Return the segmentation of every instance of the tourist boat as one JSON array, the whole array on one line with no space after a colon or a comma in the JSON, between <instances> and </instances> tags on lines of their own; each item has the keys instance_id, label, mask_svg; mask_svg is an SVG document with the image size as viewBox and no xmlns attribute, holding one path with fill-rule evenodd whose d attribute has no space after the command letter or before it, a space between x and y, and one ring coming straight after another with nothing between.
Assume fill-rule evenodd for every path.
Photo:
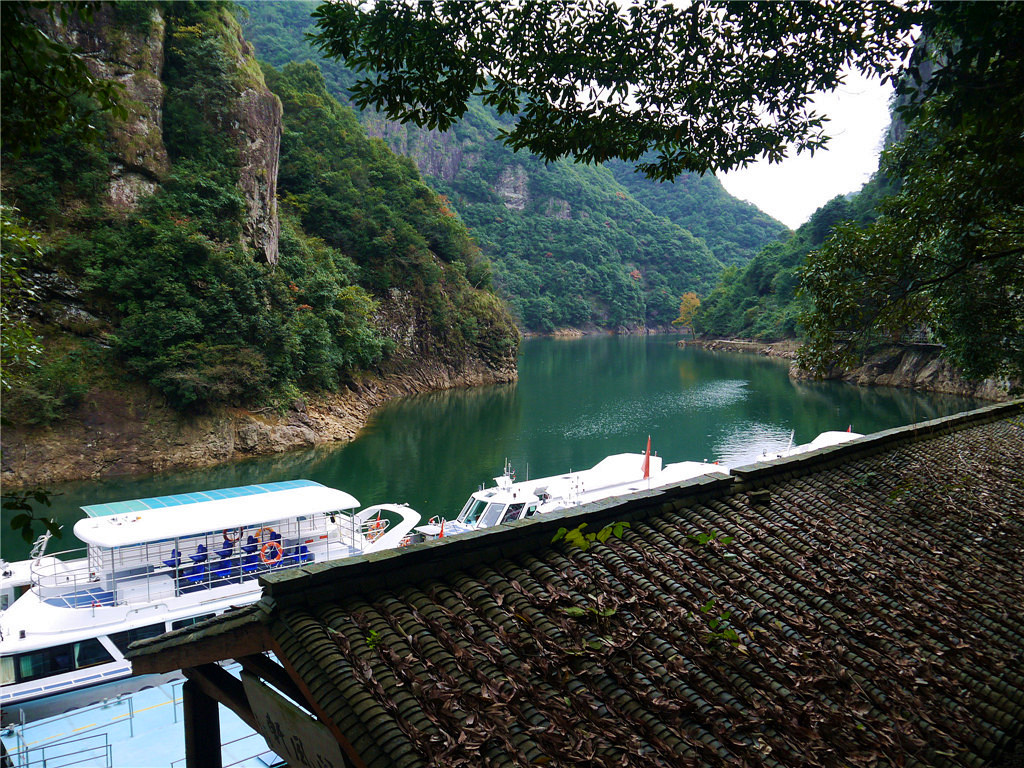
<instances>
[{"instance_id":1,"label":"tourist boat","mask_svg":"<svg viewBox=\"0 0 1024 768\"><path fill-rule=\"evenodd\" d=\"M378 505L356 512L359 504L350 494L307 480L291 481L86 506L86 516L74 525L75 536L87 545L86 549L47 556L37 547L31 560L9 566L13 585L28 568L30 585L0 616L0 706L7 712L13 704L99 684L131 675L124 654L131 642L192 624L230 608L255 602L262 594L257 578L267 572L338 559L394 547L420 522L420 515L405 505Z\"/></svg>"},{"instance_id":2,"label":"tourist boat","mask_svg":"<svg viewBox=\"0 0 1024 768\"><path fill-rule=\"evenodd\" d=\"M765 450L762 457L769 459L786 458L816 450L840 445L860 438L865 435L858 433L852 433L852 426L845 431L827 431L820 434L809 443L792 447L793 433L790 437L790 446L783 451L773 452Z\"/></svg>"},{"instance_id":3,"label":"tourist boat","mask_svg":"<svg viewBox=\"0 0 1024 768\"><path fill-rule=\"evenodd\" d=\"M141 678L123 679L106 685L48 697L5 709L4 727L0 731L0 742L6 752L2 764L5 768L123 768L133 766L163 766L167 768L181 768L186 765L182 691L185 680L181 675L148 675ZM227 708L222 706L219 715L222 765L234 768L264 768L284 765L282 759L271 751L263 737ZM222 665L225 670L237 678L241 670L241 664L229 662ZM87 693L93 696L92 703L82 703ZM134 681L146 682L144 687L131 687Z\"/></svg>"},{"instance_id":4,"label":"tourist boat","mask_svg":"<svg viewBox=\"0 0 1024 768\"><path fill-rule=\"evenodd\" d=\"M728 468L718 463L687 461L664 465L661 458L650 454L650 439L644 454L625 453L608 456L591 469L538 479L516 482L514 473L507 461L503 474L494 478L495 487L483 488L472 494L455 520L443 520L439 517L432 518L428 524L417 526L413 534L403 540L402 545L469 532L540 514L651 489L662 488L706 475L729 474ZM852 441L863 436L848 430L823 432L810 443L771 454L770 458L783 458Z\"/></svg>"},{"instance_id":5,"label":"tourist boat","mask_svg":"<svg viewBox=\"0 0 1024 768\"><path fill-rule=\"evenodd\" d=\"M553 476L516 482L515 474L506 462L504 473L494 479L495 487L481 489L472 494L455 520L431 519L430 523L416 527L408 543L459 534L545 513L646 490L664 487L709 474L728 474L728 469L716 463L687 461L665 465L660 457L650 454L650 442L643 454L625 453L608 456L590 469Z\"/></svg>"}]
</instances>

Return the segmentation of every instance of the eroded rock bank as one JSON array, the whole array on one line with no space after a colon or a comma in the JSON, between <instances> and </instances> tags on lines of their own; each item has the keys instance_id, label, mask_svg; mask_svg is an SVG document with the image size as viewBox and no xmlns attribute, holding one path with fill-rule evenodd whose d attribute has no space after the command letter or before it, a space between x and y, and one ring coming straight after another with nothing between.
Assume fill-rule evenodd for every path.
<instances>
[{"instance_id":1,"label":"eroded rock bank","mask_svg":"<svg viewBox=\"0 0 1024 768\"><path fill-rule=\"evenodd\" d=\"M861 366L850 370L834 369L823 378L831 380L841 380L863 386L892 386L997 401L1010 400L1013 383L1007 380L987 379L980 381L967 380L948 361L941 357L941 348L936 345L895 345L877 350L867 358ZM736 339L680 340L679 346L692 346L708 350L752 353L794 360L790 368L790 377L797 380L809 380L816 377L796 365L795 358L801 344L792 340L769 343Z\"/></svg>"},{"instance_id":2,"label":"eroded rock bank","mask_svg":"<svg viewBox=\"0 0 1024 768\"><path fill-rule=\"evenodd\" d=\"M375 409L397 397L428 391L511 381L516 379L515 367L496 370L474 360L458 368L438 361L424 361L393 373L363 377L340 394L312 396L283 413L270 410L229 409L213 414L185 418L139 387L93 392L69 419L45 428L5 428L3 432L0 477L6 490L117 475L141 474L204 467L239 459L353 440Z\"/></svg>"}]
</instances>

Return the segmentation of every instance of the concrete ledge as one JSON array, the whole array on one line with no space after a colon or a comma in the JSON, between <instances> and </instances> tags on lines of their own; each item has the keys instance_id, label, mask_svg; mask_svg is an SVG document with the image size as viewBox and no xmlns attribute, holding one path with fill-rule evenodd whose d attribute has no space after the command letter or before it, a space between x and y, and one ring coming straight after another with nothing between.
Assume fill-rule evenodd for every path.
<instances>
[{"instance_id":1,"label":"concrete ledge","mask_svg":"<svg viewBox=\"0 0 1024 768\"><path fill-rule=\"evenodd\" d=\"M777 481L784 475L795 477L875 454L883 450L959 431L969 427L1002 419L1024 410L1024 399L996 404L971 411L873 433L844 444L824 448L790 457L759 462L732 469L737 491L752 490Z\"/></svg>"},{"instance_id":2,"label":"concrete ledge","mask_svg":"<svg viewBox=\"0 0 1024 768\"><path fill-rule=\"evenodd\" d=\"M364 589L397 588L410 584L421 583L445 572L487 564L537 551L551 545L554 536L560 528L572 529L586 522L589 532L595 532L610 522L635 522L658 513L666 503L689 505L727 493L734 481L726 475L717 473L664 489L656 489L549 513L492 528L426 542L409 547L382 551L330 563L321 563L266 575L259 580L264 588L264 602L268 598L293 605L313 603L329 597L336 600L339 594L355 594Z\"/></svg>"}]
</instances>

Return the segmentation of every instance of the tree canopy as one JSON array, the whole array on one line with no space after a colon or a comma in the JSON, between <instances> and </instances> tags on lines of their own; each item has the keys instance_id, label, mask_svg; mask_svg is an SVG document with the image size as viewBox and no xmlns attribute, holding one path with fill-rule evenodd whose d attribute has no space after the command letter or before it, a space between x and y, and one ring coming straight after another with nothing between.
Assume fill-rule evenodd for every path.
<instances>
[{"instance_id":1,"label":"tree canopy","mask_svg":"<svg viewBox=\"0 0 1024 768\"><path fill-rule=\"evenodd\" d=\"M829 2L805 3L726 3L698 0L685 6L654 0L619 4L594 0L477 0L473 2L386 0L369 5L354 1L322 4L314 14L319 31L315 38L326 55L342 59L365 74L352 88L355 104L384 111L389 118L444 130L463 116L474 93L503 114L515 114L515 123L502 133L507 144L550 160L567 156L583 161L628 160L652 178L671 179L685 171L706 172L740 167L758 159L781 160L790 149L813 152L827 143L823 117L813 109L812 94L838 86L844 67L894 79L911 48L909 30L922 19L920 4Z\"/></svg>"},{"instance_id":2,"label":"tree canopy","mask_svg":"<svg viewBox=\"0 0 1024 768\"><path fill-rule=\"evenodd\" d=\"M904 139L883 152L881 172L901 183L899 193L880 202L878 219L869 226L843 225L808 260L803 279L814 308L803 317L809 340L803 351L803 363L820 371L836 363L849 363L874 342L922 334L946 346L946 355L971 378L1005 375L1024 379L1024 186L1024 139L1019 128L1024 110L1024 65L1019 48L1024 29L1024 5L1014 3L938 4L928 19L916 60L935 64L935 73L902 87L913 94L898 111L908 120Z\"/></svg>"},{"instance_id":3,"label":"tree canopy","mask_svg":"<svg viewBox=\"0 0 1024 768\"><path fill-rule=\"evenodd\" d=\"M47 27L66 26L74 19L90 20L100 3L92 0L75 3L33 3L20 1L4 3L0 23L0 79L4 92L17 95L3 100L2 139L6 151L17 153L29 148L36 149L52 130L62 128L66 135L94 138L99 134L92 122L99 113L112 112L122 120L128 116L123 104L122 84L93 76L81 50L56 39L47 32Z\"/></svg>"},{"instance_id":4,"label":"tree canopy","mask_svg":"<svg viewBox=\"0 0 1024 768\"><path fill-rule=\"evenodd\" d=\"M1024 375L1024 169L1024 142L1018 126L1024 109L1024 75L1019 42L1024 31L1024 6L1017 3L722 3L700 0L684 5L648 0L629 5L583 0L441 2L386 0L369 6L353 1L322 5L316 12L320 48L366 75L352 87L355 103L384 111L390 118L445 129L463 114L473 93L498 110L516 117L503 134L506 143L549 160L567 155L581 161L628 160L652 178L670 179L687 170L701 172L731 169L757 159L780 160L791 150L813 152L827 142L822 118L813 110L812 93L836 87L846 67L885 77L898 86L898 113L906 126L902 141L886 151L880 172L901 191L883 204L874 223L842 226L820 250L811 254L803 274L804 295L813 306L802 318L809 341L802 361L818 370L851 359L868 344L921 332L945 345L949 356L970 376Z\"/></svg>"}]
</instances>

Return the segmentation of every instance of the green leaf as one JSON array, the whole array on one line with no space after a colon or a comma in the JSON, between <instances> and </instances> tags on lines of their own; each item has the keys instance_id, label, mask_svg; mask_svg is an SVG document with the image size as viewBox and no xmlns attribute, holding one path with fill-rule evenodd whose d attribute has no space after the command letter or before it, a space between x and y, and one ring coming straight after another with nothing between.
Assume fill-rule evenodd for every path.
<instances>
[{"instance_id":1,"label":"green leaf","mask_svg":"<svg viewBox=\"0 0 1024 768\"><path fill-rule=\"evenodd\" d=\"M567 615L576 618L582 617L586 615L586 609L576 606L571 606L563 608L563 612Z\"/></svg>"}]
</instances>

